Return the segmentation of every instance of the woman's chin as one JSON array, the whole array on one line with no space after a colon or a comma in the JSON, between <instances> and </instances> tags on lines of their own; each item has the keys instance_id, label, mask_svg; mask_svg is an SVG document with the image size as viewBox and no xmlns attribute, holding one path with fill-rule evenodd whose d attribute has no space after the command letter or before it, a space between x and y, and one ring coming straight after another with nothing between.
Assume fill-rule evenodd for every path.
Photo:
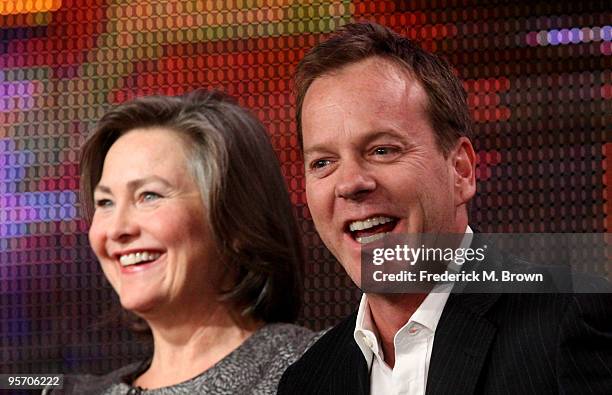
<instances>
[{"instance_id":1,"label":"woman's chin","mask_svg":"<svg viewBox=\"0 0 612 395\"><path fill-rule=\"evenodd\" d=\"M153 299L149 299L130 297L121 297L120 301L123 308L143 318L153 313L160 308L160 301Z\"/></svg>"}]
</instances>

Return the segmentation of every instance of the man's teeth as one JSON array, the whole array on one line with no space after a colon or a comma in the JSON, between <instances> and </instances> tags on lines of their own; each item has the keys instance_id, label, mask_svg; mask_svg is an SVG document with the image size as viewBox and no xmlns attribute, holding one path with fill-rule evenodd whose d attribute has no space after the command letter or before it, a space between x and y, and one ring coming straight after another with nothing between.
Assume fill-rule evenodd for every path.
<instances>
[{"instance_id":1,"label":"man's teeth","mask_svg":"<svg viewBox=\"0 0 612 395\"><path fill-rule=\"evenodd\" d=\"M378 225L384 224L393 221L393 219L388 217L378 216L380 217L375 217L369 218L363 221L355 221L350 223L349 227L350 231L354 231L368 229Z\"/></svg>"},{"instance_id":2,"label":"man's teeth","mask_svg":"<svg viewBox=\"0 0 612 395\"><path fill-rule=\"evenodd\" d=\"M362 244L367 244L383 238L389 232L382 232L384 233L380 233L368 236L360 237L356 237L356 241Z\"/></svg>"},{"instance_id":3,"label":"man's teeth","mask_svg":"<svg viewBox=\"0 0 612 395\"><path fill-rule=\"evenodd\" d=\"M142 252L136 252L138 253L133 253L120 256L120 264L125 267L126 266L132 265L148 261L152 261L158 259L161 255L161 253L155 252L156 253Z\"/></svg>"}]
</instances>

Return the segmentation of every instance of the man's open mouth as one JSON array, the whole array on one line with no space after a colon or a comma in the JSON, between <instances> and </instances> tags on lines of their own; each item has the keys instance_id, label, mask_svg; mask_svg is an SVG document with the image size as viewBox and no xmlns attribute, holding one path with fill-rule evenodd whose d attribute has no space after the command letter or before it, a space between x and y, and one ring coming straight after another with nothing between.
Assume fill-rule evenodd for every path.
<instances>
[{"instance_id":1,"label":"man's open mouth","mask_svg":"<svg viewBox=\"0 0 612 395\"><path fill-rule=\"evenodd\" d=\"M352 238L359 243L364 244L370 243L382 239L385 235L389 233L394 229L398 222L398 218L383 216L376 216L361 220L348 222L348 231Z\"/></svg>"}]
</instances>

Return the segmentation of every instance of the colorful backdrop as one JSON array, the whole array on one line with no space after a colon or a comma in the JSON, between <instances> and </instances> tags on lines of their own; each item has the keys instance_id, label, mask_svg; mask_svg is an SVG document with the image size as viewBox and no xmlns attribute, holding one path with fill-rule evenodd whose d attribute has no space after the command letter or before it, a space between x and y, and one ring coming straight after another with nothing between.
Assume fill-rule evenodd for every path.
<instances>
[{"instance_id":1,"label":"colorful backdrop","mask_svg":"<svg viewBox=\"0 0 612 395\"><path fill-rule=\"evenodd\" d=\"M261 0L195 1L0 0L0 373L104 372L146 355L149 346L107 316L118 305L89 248L78 200L78 151L95 122L112 105L143 94L179 94L199 87L225 90L255 112L267 126L287 180L300 222L307 250L305 306L301 322L317 330L333 324L353 309L359 294L318 239L305 205L302 165L296 141L291 77L297 62L307 50L337 27L354 20L374 20L389 26L449 59L465 81L477 133L479 193L472 206L472 225L484 232L609 232L611 228L612 144L610 140L611 58L612 52L609 2L601 1L529 1L510 4L499 1L309 1Z\"/></svg>"}]
</instances>

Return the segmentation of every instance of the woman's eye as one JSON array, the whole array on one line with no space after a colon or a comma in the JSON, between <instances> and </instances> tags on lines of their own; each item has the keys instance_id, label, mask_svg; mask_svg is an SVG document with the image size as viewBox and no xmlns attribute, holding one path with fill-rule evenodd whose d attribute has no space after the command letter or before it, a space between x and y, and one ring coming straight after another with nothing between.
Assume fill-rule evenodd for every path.
<instances>
[{"instance_id":1,"label":"woman's eye","mask_svg":"<svg viewBox=\"0 0 612 395\"><path fill-rule=\"evenodd\" d=\"M143 192L141 195L141 200L147 202L156 200L162 197L157 193L149 191L146 192Z\"/></svg>"},{"instance_id":2,"label":"woman's eye","mask_svg":"<svg viewBox=\"0 0 612 395\"><path fill-rule=\"evenodd\" d=\"M112 201L109 199L96 199L95 202L95 207L98 208L98 207L101 208L109 207L112 205Z\"/></svg>"}]
</instances>

